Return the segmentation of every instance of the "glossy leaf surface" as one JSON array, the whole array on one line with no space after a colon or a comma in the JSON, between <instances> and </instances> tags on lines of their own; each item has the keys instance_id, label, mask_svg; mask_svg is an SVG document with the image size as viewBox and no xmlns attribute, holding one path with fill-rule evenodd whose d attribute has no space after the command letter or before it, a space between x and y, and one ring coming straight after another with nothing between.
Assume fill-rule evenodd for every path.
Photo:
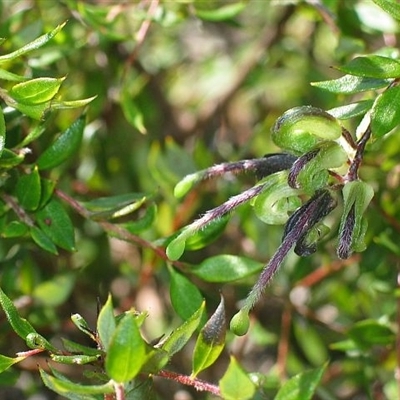
<instances>
[{"instance_id":1,"label":"glossy leaf surface","mask_svg":"<svg viewBox=\"0 0 400 400\"><path fill-rule=\"evenodd\" d=\"M37 222L41 230L58 246L66 250L71 251L75 251L75 244L74 229L68 214L60 201L56 199L52 199L41 209L36 214Z\"/></svg>"},{"instance_id":2,"label":"glossy leaf surface","mask_svg":"<svg viewBox=\"0 0 400 400\"><path fill-rule=\"evenodd\" d=\"M200 372L214 363L224 348L225 342L226 327L225 306L223 298L222 296L220 303L213 314L201 330L195 345L193 356L192 376L196 376Z\"/></svg>"},{"instance_id":3,"label":"glossy leaf surface","mask_svg":"<svg viewBox=\"0 0 400 400\"><path fill-rule=\"evenodd\" d=\"M301 373L293 377L283 384L283 385L274 399L275 400L296 400L300 399L304 400L308 400L312 399L316 389L324 373L326 366Z\"/></svg>"},{"instance_id":4,"label":"glossy leaf surface","mask_svg":"<svg viewBox=\"0 0 400 400\"><path fill-rule=\"evenodd\" d=\"M224 375L219 382L222 397L227 400L247 400L252 399L255 393L255 386L247 374L242 368L237 361L233 356L231 356L229 365L227 370Z\"/></svg>"},{"instance_id":5,"label":"glossy leaf surface","mask_svg":"<svg viewBox=\"0 0 400 400\"><path fill-rule=\"evenodd\" d=\"M371 117L371 126L374 137L381 137L398 126L400 122L400 114L399 107L395 106L400 103L400 86L395 86L390 88L377 97L372 108Z\"/></svg>"},{"instance_id":6,"label":"glossy leaf surface","mask_svg":"<svg viewBox=\"0 0 400 400\"><path fill-rule=\"evenodd\" d=\"M81 116L71 124L71 126L65 131L42 153L37 162L39 169L47 169L56 167L68 159L74 154L76 153L79 147L83 136L83 132L85 125L85 116Z\"/></svg>"},{"instance_id":7,"label":"glossy leaf surface","mask_svg":"<svg viewBox=\"0 0 400 400\"><path fill-rule=\"evenodd\" d=\"M126 382L134 378L139 372L145 361L145 344L141 336L134 317L133 313L127 313L119 323L112 335L110 340L105 362L105 368L108 375L114 380L118 382Z\"/></svg>"}]
</instances>

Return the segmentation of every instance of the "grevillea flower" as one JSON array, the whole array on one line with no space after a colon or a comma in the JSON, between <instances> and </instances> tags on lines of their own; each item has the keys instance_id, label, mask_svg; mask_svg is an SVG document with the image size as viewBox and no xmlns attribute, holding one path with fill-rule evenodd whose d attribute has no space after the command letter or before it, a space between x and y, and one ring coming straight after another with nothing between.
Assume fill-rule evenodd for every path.
<instances>
[{"instance_id":1,"label":"grevillea flower","mask_svg":"<svg viewBox=\"0 0 400 400\"><path fill-rule=\"evenodd\" d=\"M331 190L326 189L318 192L307 202L294 213L292 214L285 227L283 238L281 244L261 273L258 280L246 299L244 305L237 315L235 315L231 321L231 329L237 334L242 335L246 333L247 329L243 330L243 328L246 324L246 319L245 317L259 300L265 289L291 249L297 245L301 247L305 247L305 250L310 250L310 244L306 243L307 234L327 215L336 207L337 202Z\"/></svg>"}]
</instances>

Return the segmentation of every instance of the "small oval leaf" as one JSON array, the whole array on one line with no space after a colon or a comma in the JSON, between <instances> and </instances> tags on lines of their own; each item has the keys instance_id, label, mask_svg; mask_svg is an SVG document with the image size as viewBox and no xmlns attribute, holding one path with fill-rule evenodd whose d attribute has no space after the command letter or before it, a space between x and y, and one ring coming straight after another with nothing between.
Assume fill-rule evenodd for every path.
<instances>
[{"instance_id":1,"label":"small oval leaf","mask_svg":"<svg viewBox=\"0 0 400 400\"><path fill-rule=\"evenodd\" d=\"M400 121L400 111L398 105L400 102L400 86L395 86L390 88L378 96L372 108L371 115L371 126L372 132L375 137L380 137L388 133L399 125Z\"/></svg>"},{"instance_id":2,"label":"small oval leaf","mask_svg":"<svg viewBox=\"0 0 400 400\"><path fill-rule=\"evenodd\" d=\"M219 382L219 385L223 399L228 400L245 400L252 399L255 393L255 385L251 380L248 375L242 368L233 356L231 356L229 365L227 370L222 378Z\"/></svg>"},{"instance_id":3,"label":"small oval leaf","mask_svg":"<svg viewBox=\"0 0 400 400\"><path fill-rule=\"evenodd\" d=\"M28 105L35 105L44 103L51 100L58 92L61 85L65 78L61 78L57 79L44 77L45 78L38 78L23 82L15 85L10 89L9 94L13 99L20 103Z\"/></svg>"},{"instance_id":4,"label":"small oval leaf","mask_svg":"<svg viewBox=\"0 0 400 400\"><path fill-rule=\"evenodd\" d=\"M113 334L116 328L116 323L115 319L114 314L112 299L111 295L109 294L106 302L102 308L99 314L97 322L97 329L103 350L107 351Z\"/></svg>"},{"instance_id":5,"label":"small oval leaf","mask_svg":"<svg viewBox=\"0 0 400 400\"><path fill-rule=\"evenodd\" d=\"M65 131L54 141L50 147L45 150L39 158L37 162L39 169L49 169L59 165L72 156L79 148L83 135L85 124L85 116L83 115L73 122L69 128Z\"/></svg>"},{"instance_id":6,"label":"small oval leaf","mask_svg":"<svg viewBox=\"0 0 400 400\"><path fill-rule=\"evenodd\" d=\"M219 255L217 256L209 257L199 265L191 269L191 272L202 279L209 282L232 282L250 276L259 271L263 268L263 263L261 263L245 257L230 255Z\"/></svg>"},{"instance_id":7,"label":"small oval leaf","mask_svg":"<svg viewBox=\"0 0 400 400\"><path fill-rule=\"evenodd\" d=\"M347 64L343 66L335 67L339 70L348 74L365 77L378 78L395 78L400 77L400 62L391 58L377 55L368 55L370 56L357 57L352 60Z\"/></svg>"},{"instance_id":8,"label":"small oval leaf","mask_svg":"<svg viewBox=\"0 0 400 400\"><path fill-rule=\"evenodd\" d=\"M183 275L171 267L169 270L171 279L170 290L170 296L172 304L175 310L182 319L186 320L192 316L196 310L198 310L201 305L203 301L203 297L196 285L195 285Z\"/></svg>"},{"instance_id":9,"label":"small oval leaf","mask_svg":"<svg viewBox=\"0 0 400 400\"><path fill-rule=\"evenodd\" d=\"M36 210L39 205L41 197L41 185L40 176L37 168L35 168L30 174L24 175L18 180L16 188L16 195L21 206L26 210L31 211Z\"/></svg>"},{"instance_id":10,"label":"small oval leaf","mask_svg":"<svg viewBox=\"0 0 400 400\"><path fill-rule=\"evenodd\" d=\"M135 317L133 313L127 313L119 323L112 336L110 341L108 350L105 361L105 368L108 375L117 382L126 382L134 378L140 370L146 359L145 348L145 343L141 336L135 320Z\"/></svg>"},{"instance_id":11,"label":"small oval leaf","mask_svg":"<svg viewBox=\"0 0 400 400\"><path fill-rule=\"evenodd\" d=\"M286 382L284 384L279 391L276 396L274 400L310 400L313 396L318 385L323 375L326 368L326 363L323 367L301 373L293 377Z\"/></svg>"},{"instance_id":12,"label":"small oval leaf","mask_svg":"<svg viewBox=\"0 0 400 400\"><path fill-rule=\"evenodd\" d=\"M43 208L36 212L37 223L43 232L58 246L69 251L75 251L75 247L74 228L68 214L63 206L57 199L53 198Z\"/></svg>"},{"instance_id":13,"label":"small oval leaf","mask_svg":"<svg viewBox=\"0 0 400 400\"><path fill-rule=\"evenodd\" d=\"M0 288L0 304L4 311L7 319L13 329L21 338L26 339L29 334L37 334L36 330L33 327L25 318L20 317L18 311L13 303Z\"/></svg>"}]
</instances>

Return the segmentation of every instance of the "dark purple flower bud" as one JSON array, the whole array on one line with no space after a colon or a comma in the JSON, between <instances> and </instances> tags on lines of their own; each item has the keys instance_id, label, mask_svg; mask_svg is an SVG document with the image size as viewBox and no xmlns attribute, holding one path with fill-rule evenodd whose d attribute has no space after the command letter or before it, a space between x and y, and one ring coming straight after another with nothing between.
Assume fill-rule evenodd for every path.
<instances>
[{"instance_id":1,"label":"dark purple flower bud","mask_svg":"<svg viewBox=\"0 0 400 400\"><path fill-rule=\"evenodd\" d=\"M283 240L294 229L301 229L302 233L297 240L294 250L297 255L302 256L307 256L313 254L316 250L316 242L318 239L316 232L312 232L312 229L327 215L336 207L337 203L336 199L333 198L329 190L321 190L315 194L312 198L295 212L291 216L286 224L283 236ZM298 226L298 221L308 215L308 216L305 226Z\"/></svg>"},{"instance_id":2,"label":"dark purple flower bud","mask_svg":"<svg viewBox=\"0 0 400 400\"><path fill-rule=\"evenodd\" d=\"M267 176L280 171L290 169L295 161L298 159L296 156L290 154L284 153L276 153L272 154L267 154L262 159L258 159L258 164L255 169L255 175L259 180Z\"/></svg>"},{"instance_id":3,"label":"dark purple flower bud","mask_svg":"<svg viewBox=\"0 0 400 400\"><path fill-rule=\"evenodd\" d=\"M343 228L340 232L339 237L339 242L337 250L338 257L342 259L347 259L353 253L351 248L353 237L353 232L355 224L355 205L353 204L349 211L345 222Z\"/></svg>"},{"instance_id":4,"label":"dark purple flower bud","mask_svg":"<svg viewBox=\"0 0 400 400\"><path fill-rule=\"evenodd\" d=\"M293 164L290 170L288 177L288 182L289 186L296 189L300 187L300 186L297 181L298 176L299 174L306 165L308 163L319 154L320 149L315 149L311 151L298 158Z\"/></svg>"},{"instance_id":5,"label":"dark purple flower bud","mask_svg":"<svg viewBox=\"0 0 400 400\"><path fill-rule=\"evenodd\" d=\"M314 196L294 213L287 222L281 244L278 249L265 267L261 273L258 280L246 299L242 310L246 312L253 308L260 298L264 290L284 260L291 249L300 241L300 243L306 243L305 239L310 230L335 208L337 203L330 190L319 190ZM304 251L312 249L308 243Z\"/></svg>"}]
</instances>

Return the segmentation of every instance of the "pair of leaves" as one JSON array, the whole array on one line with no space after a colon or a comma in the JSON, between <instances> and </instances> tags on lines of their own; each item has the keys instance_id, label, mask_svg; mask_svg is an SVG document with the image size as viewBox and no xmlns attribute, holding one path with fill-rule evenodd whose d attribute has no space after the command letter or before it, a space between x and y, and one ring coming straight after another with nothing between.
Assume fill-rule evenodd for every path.
<instances>
[{"instance_id":1,"label":"pair of leaves","mask_svg":"<svg viewBox=\"0 0 400 400\"><path fill-rule=\"evenodd\" d=\"M105 361L105 369L108 376L117 382L123 383L133 379L140 371L146 360L146 350L145 343L140 334L137 317L133 311L128 312L117 322L113 313L113 307L110 295L99 315L97 325L97 330L101 343L102 347L106 354Z\"/></svg>"},{"instance_id":2,"label":"pair of leaves","mask_svg":"<svg viewBox=\"0 0 400 400\"><path fill-rule=\"evenodd\" d=\"M371 56L357 57L345 65L337 67L337 69L348 74L338 79L311 83L315 86L329 91L334 93L351 94L369 90L374 90L386 87L388 88L376 98L375 101L360 102L331 111L330 113L343 119L362 114L371 109L371 124L372 132L375 137L381 137L389 132L399 125L400 121L400 112L397 105L400 100L400 88L396 82L400 77L400 61L387 57L376 55L369 55Z\"/></svg>"}]
</instances>

